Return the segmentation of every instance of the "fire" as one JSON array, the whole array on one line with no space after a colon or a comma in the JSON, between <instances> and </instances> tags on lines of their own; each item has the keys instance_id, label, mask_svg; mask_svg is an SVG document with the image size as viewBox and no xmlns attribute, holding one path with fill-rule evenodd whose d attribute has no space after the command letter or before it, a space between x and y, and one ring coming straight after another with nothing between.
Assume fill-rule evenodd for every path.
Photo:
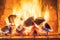
<instances>
[{"instance_id":1,"label":"fire","mask_svg":"<svg viewBox=\"0 0 60 40\"><path fill-rule=\"evenodd\" d=\"M17 17L14 21L16 27L16 29L20 24L23 25L24 20L25 21L28 18L33 16L34 18L41 17L41 7L42 6L41 3L39 4L39 0L22 0L20 2L21 3L21 9L20 6L14 6L14 8L13 8L13 12L12 12L13 15L16 15ZM21 17L23 20L20 20ZM41 2L41 0L40 1ZM39 6L40 5L40 6Z\"/></svg>"},{"instance_id":2,"label":"fire","mask_svg":"<svg viewBox=\"0 0 60 40\"><path fill-rule=\"evenodd\" d=\"M46 23L49 21L49 13L48 4L45 8L44 15L45 22L43 22L43 27L45 24Z\"/></svg>"},{"instance_id":3,"label":"fire","mask_svg":"<svg viewBox=\"0 0 60 40\"><path fill-rule=\"evenodd\" d=\"M23 33L23 34L28 35L30 35L28 34L32 32L31 29L32 31L32 26L29 27L25 27L25 29ZM31 33L31 35L32 35L32 34Z\"/></svg>"},{"instance_id":4,"label":"fire","mask_svg":"<svg viewBox=\"0 0 60 40\"><path fill-rule=\"evenodd\" d=\"M20 2L21 5L17 6L18 2L14 7L13 5L12 15L16 15L16 19L15 17L14 22L15 26L13 30L14 31L13 34L15 32L17 27L20 25L23 25L24 26L24 21L30 17L34 17L34 19L39 18L37 17L42 17L42 10L41 12L42 6L42 0L22 0ZM49 20L49 11L48 6L47 6L44 13L44 18L46 22ZM32 27L24 27L26 30L24 31L26 35L31 31ZM6 22L8 26L9 24L9 22L6 18ZM38 25L34 25L38 28L40 27ZM40 1L40 3L38 2ZM21 27L22 27L23 26L21 26Z\"/></svg>"},{"instance_id":5,"label":"fire","mask_svg":"<svg viewBox=\"0 0 60 40\"><path fill-rule=\"evenodd\" d=\"M41 17L41 5L39 4L39 0L22 0L20 1L21 3L21 7L22 8L18 7L13 8L13 14L14 14L20 17L23 17L24 21L25 20L30 17L33 16L35 17L33 18L40 17ZM39 7L39 5L40 5L40 6Z\"/></svg>"},{"instance_id":6,"label":"fire","mask_svg":"<svg viewBox=\"0 0 60 40\"><path fill-rule=\"evenodd\" d=\"M49 11L48 6L47 6L44 13L44 18L47 22L49 19Z\"/></svg>"}]
</instances>

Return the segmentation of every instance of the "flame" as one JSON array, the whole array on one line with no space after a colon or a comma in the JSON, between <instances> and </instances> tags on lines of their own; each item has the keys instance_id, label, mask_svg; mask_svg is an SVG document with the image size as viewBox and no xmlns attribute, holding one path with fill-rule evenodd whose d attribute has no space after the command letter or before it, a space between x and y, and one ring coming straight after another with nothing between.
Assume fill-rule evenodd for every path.
<instances>
[{"instance_id":1,"label":"flame","mask_svg":"<svg viewBox=\"0 0 60 40\"><path fill-rule=\"evenodd\" d=\"M49 11L48 6L47 6L44 13L44 17L45 21L48 21L49 19Z\"/></svg>"},{"instance_id":2,"label":"flame","mask_svg":"<svg viewBox=\"0 0 60 40\"><path fill-rule=\"evenodd\" d=\"M13 14L14 14L20 17L23 17L24 21L25 20L30 17L33 16L35 17L33 18L40 17L41 17L41 4L39 7L39 0L22 0L20 1L21 3L21 8L16 6L16 7L13 8Z\"/></svg>"},{"instance_id":3,"label":"flame","mask_svg":"<svg viewBox=\"0 0 60 40\"><path fill-rule=\"evenodd\" d=\"M27 35L33 31L32 28L34 26L28 26L30 27L25 27L25 29L23 33L23 34ZM31 30L32 30L32 31L31 32Z\"/></svg>"},{"instance_id":4,"label":"flame","mask_svg":"<svg viewBox=\"0 0 60 40\"><path fill-rule=\"evenodd\" d=\"M24 21L30 17L34 17L34 19L42 16L41 13L43 12L41 11L42 5L42 0L21 0L20 1L21 6L20 4L19 6L17 5L18 3L15 5L13 7L12 15L16 15L17 16L14 20L15 28L13 30L14 32L12 33L14 33L16 29L19 25L23 25ZM47 6L45 10L46 10L44 13L44 18L47 22L49 19L49 11ZM26 35L30 32L32 28L30 26L29 30L28 27L25 27L26 30L24 31L26 34ZM7 26L9 24L8 20L6 19ZM35 26L38 28L39 28L36 24ZM24 20L19 19L22 18ZM38 2L40 1L40 3Z\"/></svg>"},{"instance_id":5,"label":"flame","mask_svg":"<svg viewBox=\"0 0 60 40\"><path fill-rule=\"evenodd\" d=\"M13 11L12 14L17 16L17 18L15 18L14 23L15 23L15 26L17 26L15 27L15 30L19 25L23 25L23 23L28 18L33 16L34 18L41 17L41 7L42 6L41 3L39 4L39 0L22 0L20 1L21 5L19 6L16 5L13 7ZM21 17L23 20L20 20ZM41 2L41 0L40 1ZM39 5L40 5L40 6Z\"/></svg>"},{"instance_id":6,"label":"flame","mask_svg":"<svg viewBox=\"0 0 60 40\"><path fill-rule=\"evenodd\" d=\"M46 23L49 21L49 13L48 4L45 8L44 15L45 22L43 22L43 27L45 24Z\"/></svg>"}]
</instances>

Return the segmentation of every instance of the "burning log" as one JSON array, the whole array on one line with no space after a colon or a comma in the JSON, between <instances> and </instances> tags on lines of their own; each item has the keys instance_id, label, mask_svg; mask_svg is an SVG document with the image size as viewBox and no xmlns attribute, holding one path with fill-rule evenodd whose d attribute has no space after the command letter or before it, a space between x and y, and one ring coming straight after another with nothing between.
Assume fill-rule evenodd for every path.
<instances>
[{"instance_id":1,"label":"burning log","mask_svg":"<svg viewBox=\"0 0 60 40\"><path fill-rule=\"evenodd\" d=\"M25 26L30 26L34 25L33 21L34 21L33 17L28 18L25 22L24 21Z\"/></svg>"},{"instance_id":2,"label":"burning log","mask_svg":"<svg viewBox=\"0 0 60 40\"><path fill-rule=\"evenodd\" d=\"M42 19L44 18L39 18L35 19L35 22L33 18L34 17L31 17L29 18L23 23L27 26L35 25L33 24L36 23L38 25L46 20Z\"/></svg>"},{"instance_id":3,"label":"burning log","mask_svg":"<svg viewBox=\"0 0 60 40\"><path fill-rule=\"evenodd\" d=\"M2 32L6 32L7 29L8 31L8 26L6 26L0 30L4 31Z\"/></svg>"},{"instance_id":4,"label":"burning log","mask_svg":"<svg viewBox=\"0 0 60 40\"><path fill-rule=\"evenodd\" d=\"M11 34L12 30L12 28L8 26L6 26L1 29L3 34L6 35L7 35Z\"/></svg>"},{"instance_id":5,"label":"burning log","mask_svg":"<svg viewBox=\"0 0 60 40\"><path fill-rule=\"evenodd\" d=\"M14 31L17 35L33 35L34 34L34 35L37 35L38 34L38 31L41 31L42 32L40 29L40 26L42 30L51 29L50 26L46 22L45 27L42 28L41 26L38 25L41 25L41 23L43 23L45 21L42 17L37 18L34 20L34 18L33 17L30 17L28 19L24 21L24 25L20 25L16 27L14 26L14 28L13 29L11 29L12 27L9 26L10 25L6 26L4 28L2 28L2 31L5 32L5 34L9 34L10 33L11 34L11 31L12 31L12 34L14 34ZM11 15L8 17L10 23L14 23L14 20L16 18L16 15ZM25 26L22 28L22 26ZM21 19L22 20L22 19ZM12 24L11 24L12 25ZM43 25L42 25L43 26ZM38 27L37 26L38 26ZM8 31L8 32L7 31ZM6 32L7 32L7 33Z\"/></svg>"},{"instance_id":6,"label":"burning log","mask_svg":"<svg viewBox=\"0 0 60 40\"><path fill-rule=\"evenodd\" d=\"M43 22L46 21L42 18L40 17L36 19L35 20L34 22L38 25L39 25Z\"/></svg>"},{"instance_id":7,"label":"burning log","mask_svg":"<svg viewBox=\"0 0 60 40\"><path fill-rule=\"evenodd\" d=\"M10 15L8 18L10 23L14 23L14 19L16 18L16 15Z\"/></svg>"},{"instance_id":8,"label":"burning log","mask_svg":"<svg viewBox=\"0 0 60 40\"><path fill-rule=\"evenodd\" d=\"M44 35L48 36L48 32L52 32L49 30L52 30L49 24L48 23L44 23L46 24L42 27L43 31L45 31L45 34Z\"/></svg>"},{"instance_id":9,"label":"burning log","mask_svg":"<svg viewBox=\"0 0 60 40\"><path fill-rule=\"evenodd\" d=\"M47 31L51 30L51 28L48 23L45 23L45 28L44 26L43 30Z\"/></svg>"},{"instance_id":10,"label":"burning log","mask_svg":"<svg viewBox=\"0 0 60 40\"><path fill-rule=\"evenodd\" d=\"M25 26L28 26L28 29L29 27L32 26L32 28L30 32L32 33L32 35L34 34L34 35L37 35L37 32L38 30L35 29L39 29L40 26L37 25L39 25L45 21L43 18L40 18L41 17L37 18L34 20L33 17L31 17L29 18L24 22ZM38 28L36 26L38 26ZM33 33L32 32L33 32Z\"/></svg>"}]
</instances>

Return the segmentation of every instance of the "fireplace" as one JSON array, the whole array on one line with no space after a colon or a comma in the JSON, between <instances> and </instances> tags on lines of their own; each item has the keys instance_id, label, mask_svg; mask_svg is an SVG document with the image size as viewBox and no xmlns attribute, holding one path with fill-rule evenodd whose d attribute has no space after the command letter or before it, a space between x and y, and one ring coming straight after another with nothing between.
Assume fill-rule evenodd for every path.
<instances>
[{"instance_id":1,"label":"fireplace","mask_svg":"<svg viewBox=\"0 0 60 40\"><path fill-rule=\"evenodd\" d=\"M2 6L0 9L3 9L1 10L0 23L0 31L1 37L5 38L9 37L8 36L11 38L35 38L33 37L37 38L41 38L41 36L46 36L47 34L47 36L51 35L54 36L52 35L56 35L60 34L60 29L59 31L60 27L59 19L60 21L59 16L59 12L60 14L59 9L60 11L59 6L59 0L4 0L0 3L4 5L0 5ZM7 37L5 37L6 35ZM43 37L45 38L47 37Z\"/></svg>"}]
</instances>

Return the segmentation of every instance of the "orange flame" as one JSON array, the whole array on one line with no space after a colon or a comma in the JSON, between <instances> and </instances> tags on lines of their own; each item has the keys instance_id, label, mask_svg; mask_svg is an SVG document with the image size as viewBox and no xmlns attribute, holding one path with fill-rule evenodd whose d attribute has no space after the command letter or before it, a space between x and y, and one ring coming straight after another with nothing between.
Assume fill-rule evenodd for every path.
<instances>
[{"instance_id":1,"label":"orange flame","mask_svg":"<svg viewBox=\"0 0 60 40\"><path fill-rule=\"evenodd\" d=\"M15 18L14 23L15 24L15 29L14 29L14 32L19 25L23 25L24 21L30 17L34 17L34 19L38 17L41 17L42 15L41 15L42 11L41 11L41 8L42 8L42 0L22 0L20 1L21 5L19 6L16 5L13 7L12 15L16 15L17 17ZM49 10L48 10L48 7L46 7L46 9L45 9L46 11L44 12L44 19L47 21L49 20ZM31 28L28 29L28 28L25 27L26 30L24 31L27 34L27 32L29 32L31 30ZM9 23L8 20L6 19L6 22L8 26ZM19 19L22 18L23 20ZM40 1L40 4L39 4L39 1ZM36 26L38 27L37 25ZM39 6L39 5L41 5Z\"/></svg>"},{"instance_id":2,"label":"orange flame","mask_svg":"<svg viewBox=\"0 0 60 40\"><path fill-rule=\"evenodd\" d=\"M44 18L47 22L49 19L49 11L48 6L47 6L44 13Z\"/></svg>"},{"instance_id":3,"label":"orange flame","mask_svg":"<svg viewBox=\"0 0 60 40\"><path fill-rule=\"evenodd\" d=\"M14 6L13 11L13 13L12 14L17 16L17 17L14 21L16 28L21 24L22 26L23 24L23 22L28 18L32 16L35 18L40 17L41 17L41 4L39 4L39 0L23 0L19 1L21 2L21 9L20 6ZM20 18L23 18L23 20L20 20ZM40 1L41 1L42 0L40 0ZM40 6L39 7L39 5L40 5Z\"/></svg>"},{"instance_id":4,"label":"orange flame","mask_svg":"<svg viewBox=\"0 0 60 40\"><path fill-rule=\"evenodd\" d=\"M49 21L49 13L48 4L45 8L44 15L45 22L43 22L43 27L45 24L46 23Z\"/></svg>"}]
</instances>

